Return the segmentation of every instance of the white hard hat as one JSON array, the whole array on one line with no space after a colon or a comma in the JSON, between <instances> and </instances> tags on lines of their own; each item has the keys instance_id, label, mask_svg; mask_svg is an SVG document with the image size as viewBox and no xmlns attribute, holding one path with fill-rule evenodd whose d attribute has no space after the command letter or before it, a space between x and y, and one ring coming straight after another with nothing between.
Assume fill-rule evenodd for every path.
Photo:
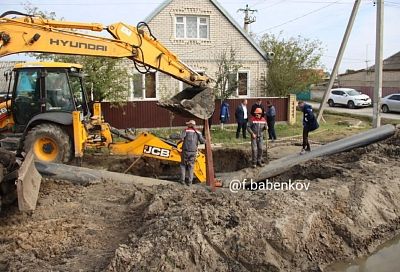
<instances>
[{"instance_id":1,"label":"white hard hat","mask_svg":"<svg viewBox=\"0 0 400 272\"><path fill-rule=\"evenodd\" d=\"M186 122L186 125L191 125L189 124L193 125L196 125L196 122L193 120L189 120L191 121Z\"/></svg>"}]
</instances>

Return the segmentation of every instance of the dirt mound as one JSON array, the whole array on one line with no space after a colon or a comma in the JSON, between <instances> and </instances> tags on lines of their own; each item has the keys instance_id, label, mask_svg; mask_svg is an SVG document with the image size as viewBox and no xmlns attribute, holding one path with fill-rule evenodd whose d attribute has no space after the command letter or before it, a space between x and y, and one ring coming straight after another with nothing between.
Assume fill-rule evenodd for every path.
<instances>
[{"instance_id":1,"label":"dirt mound","mask_svg":"<svg viewBox=\"0 0 400 272\"><path fill-rule=\"evenodd\" d=\"M398 137L384 142L327 158L321 158L294 168L279 179L300 178L310 182L310 190L306 192L286 191L253 192L243 191L235 194L223 189L212 195L204 189L187 189L182 191L179 187L160 187L156 188L141 217L141 228L132 230L129 243L120 246L109 267L109 271L290 271L294 270L309 271L318 271L326 264L338 259L343 259L368 253L384 240L394 236L400 229L400 173ZM137 198L143 199L139 191Z\"/></svg>"},{"instance_id":2,"label":"dirt mound","mask_svg":"<svg viewBox=\"0 0 400 272\"><path fill-rule=\"evenodd\" d=\"M248 271L320 271L325 265L335 261L369 253L379 244L400 232L400 139L398 134L388 140L348 152L314 160L294 168L274 180L281 182L292 180L298 182L310 182L309 191L240 191L234 194L227 189L218 189L214 194L201 186L161 185L148 187L122 184L109 181L84 187L53 181L43 182L37 210L31 214L21 214L12 206L0 215L0 271L7 271Z\"/></svg>"}]
</instances>

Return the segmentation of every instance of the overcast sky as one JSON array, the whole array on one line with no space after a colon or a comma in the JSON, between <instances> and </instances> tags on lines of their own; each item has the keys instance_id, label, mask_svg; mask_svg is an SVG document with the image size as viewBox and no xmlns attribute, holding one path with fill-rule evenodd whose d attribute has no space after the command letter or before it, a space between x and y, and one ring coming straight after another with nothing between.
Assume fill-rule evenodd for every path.
<instances>
[{"instance_id":1,"label":"overcast sky","mask_svg":"<svg viewBox=\"0 0 400 272\"><path fill-rule=\"evenodd\" d=\"M322 64L327 71L331 71L345 31L354 2L350 0L232 0L220 0L219 2L241 26L244 14L237 10L244 7L248 4L250 8L258 10L252 15L256 17L256 23L251 24L250 30L260 36L265 33L272 33L287 38L300 36L313 40L319 40L324 50ZM120 21L134 25L141 21L163 2L155 0L146 1L142 0L84 0L30 0L31 5L43 11L54 11L58 18L62 17L68 21L91 22L98 22L106 25ZM375 55L376 9L372 0L362 0L339 72L343 72L347 69L361 69L374 64ZM400 51L400 0L385 1L384 12L384 31L383 54L385 59ZM5 11L9 10L24 11L24 1L1 0L0 5L0 10ZM9 60L20 60L22 56L15 55L5 58Z\"/></svg>"}]
</instances>

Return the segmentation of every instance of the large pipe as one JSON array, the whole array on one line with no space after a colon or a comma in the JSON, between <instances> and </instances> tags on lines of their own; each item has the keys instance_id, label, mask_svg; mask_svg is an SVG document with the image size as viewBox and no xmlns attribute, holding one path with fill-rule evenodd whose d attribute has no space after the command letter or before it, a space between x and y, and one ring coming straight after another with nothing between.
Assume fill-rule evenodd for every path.
<instances>
[{"instance_id":1,"label":"large pipe","mask_svg":"<svg viewBox=\"0 0 400 272\"><path fill-rule=\"evenodd\" d=\"M273 161L260 169L244 169L239 171L221 174L220 178L222 179L224 187L228 186L230 181L235 180L243 181L244 180L262 181L283 173L294 166L305 162L314 158L333 154L353 149L358 147L365 146L370 144L387 138L393 135L396 129L393 125L388 124L379 128L375 128L361 133L332 142L315 149L314 150L303 155L295 154L284 157Z\"/></svg>"},{"instance_id":2,"label":"large pipe","mask_svg":"<svg viewBox=\"0 0 400 272\"><path fill-rule=\"evenodd\" d=\"M260 169L244 169L239 171L221 174L220 178L226 187L231 180L246 180L260 181L283 173L295 165L302 163L317 157L333 154L353 149L354 148L364 146L392 136L396 130L393 125L386 125L381 127L372 129L322 146L310 152L303 155L295 154L273 161L266 166ZM62 180L67 180L77 184L86 185L104 180L113 180L121 183L147 185L147 186L163 184L175 184L174 182L113 172L102 170L98 170L68 165L51 163L35 162L36 169L44 176Z\"/></svg>"},{"instance_id":3,"label":"large pipe","mask_svg":"<svg viewBox=\"0 0 400 272\"><path fill-rule=\"evenodd\" d=\"M35 162L36 169L44 176L52 178L59 180L67 180L72 182L76 184L87 185L91 183L95 183L100 182L106 180L112 180L123 183L132 184L147 185L147 186L163 184L174 184L173 182L169 181L143 177L115 172L113 172L102 170L92 169L62 164L51 163Z\"/></svg>"}]
</instances>

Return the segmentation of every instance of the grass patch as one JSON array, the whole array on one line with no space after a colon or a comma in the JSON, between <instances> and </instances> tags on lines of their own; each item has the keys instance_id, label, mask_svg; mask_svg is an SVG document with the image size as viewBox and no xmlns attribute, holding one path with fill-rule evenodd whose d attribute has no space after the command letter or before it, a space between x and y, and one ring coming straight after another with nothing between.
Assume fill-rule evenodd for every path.
<instances>
[{"instance_id":1,"label":"grass patch","mask_svg":"<svg viewBox=\"0 0 400 272\"><path fill-rule=\"evenodd\" d=\"M368 117L363 116L359 117L355 117L347 114L334 114L328 113L324 115L325 122L321 122L319 129L310 134L311 140L321 142L327 142L346 137L350 135L355 134L367 129L371 128L371 122ZM236 125L226 125L222 131L220 124L214 124L211 129L212 141L215 144L221 144L224 146L237 146L250 141L249 134L247 139L240 138L236 140ZM278 139L294 137L301 137L303 128L302 121L302 112L297 111L297 122L293 125L289 125L285 123L280 123L275 125L275 128ZM180 134L183 128L162 128L149 131L160 137L168 138L172 134ZM203 129L200 125L198 129ZM358 124L360 126L353 127Z\"/></svg>"}]
</instances>

